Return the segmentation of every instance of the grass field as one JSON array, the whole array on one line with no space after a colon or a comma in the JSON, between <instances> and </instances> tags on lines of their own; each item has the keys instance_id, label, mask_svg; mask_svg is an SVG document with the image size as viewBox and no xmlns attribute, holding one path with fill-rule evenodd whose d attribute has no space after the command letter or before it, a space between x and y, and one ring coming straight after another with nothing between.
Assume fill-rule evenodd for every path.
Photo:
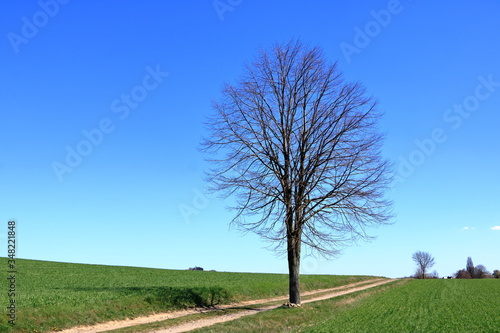
<instances>
[{"instance_id":1,"label":"grass field","mask_svg":"<svg viewBox=\"0 0 500 333\"><path fill-rule=\"evenodd\" d=\"M304 332L434 332L500 332L500 281L496 279L477 280L415 280L405 285L371 297L366 299L357 306L347 309L337 316L332 318L310 330L305 330Z\"/></svg>"},{"instance_id":2,"label":"grass field","mask_svg":"<svg viewBox=\"0 0 500 333\"><path fill-rule=\"evenodd\" d=\"M17 309L16 326L7 324L8 287L6 258L0 258L0 271L4 272L3 285L4 291L0 290L0 306L4 309L0 324L0 332L46 332L84 324L92 324L117 319L131 318L148 314L182 308L263 298L288 294L288 275L169 270L60 263L17 259L16 299ZM302 275L301 282L303 291L333 287L349 283L368 279L373 277L357 276Z\"/></svg>"},{"instance_id":3,"label":"grass field","mask_svg":"<svg viewBox=\"0 0 500 333\"><path fill-rule=\"evenodd\" d=\"M194 331L198 333L205 332L268 332L341 333L379 333L395 332L402 333L437 333L452 332L457 333L500 332L500 279L486 279L484 280L403 280L373 289L333 299L303 305L303 309L279 309L247 317L234 321Z\"/></svg>"}]
</instances>

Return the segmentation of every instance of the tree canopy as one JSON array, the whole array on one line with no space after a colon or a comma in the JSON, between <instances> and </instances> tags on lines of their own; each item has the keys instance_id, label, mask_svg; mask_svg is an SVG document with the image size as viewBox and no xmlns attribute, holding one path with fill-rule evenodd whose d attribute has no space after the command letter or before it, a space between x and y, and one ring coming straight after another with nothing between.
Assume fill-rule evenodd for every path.
<instances>
[{"instance_id":1,"label":"tree canopy","mask_svg":"<svg viewBox=\"0 0 500 333\"><path fill-rule=\"evenodd\" d=\"M204 139L203 146L206 152L213 154L210 160L215 167L207 173L213 189L220 192L224 198L234 195L237 203L232 207L236 212L233 222L246 231L252 231L272 242L276 249L285 251L288 255L292 303L300 303L298 287L301 245L325 256L338 254L339 250L353 240L367 238L366 227L388 223L391 217L391 203L383 196L391 180L391 165L381 154L383 137L376 125L380 117L374 98L366 96L365 89L358 83L345 83L336 63L328 63L318 47L309 47L297 40L278 45L270 51L263 50L252 64L247 65L243 77L235 84L225 84L221 98L214 103L215 114L207 122L210 134Z\"/></svg>"}]
</instances>

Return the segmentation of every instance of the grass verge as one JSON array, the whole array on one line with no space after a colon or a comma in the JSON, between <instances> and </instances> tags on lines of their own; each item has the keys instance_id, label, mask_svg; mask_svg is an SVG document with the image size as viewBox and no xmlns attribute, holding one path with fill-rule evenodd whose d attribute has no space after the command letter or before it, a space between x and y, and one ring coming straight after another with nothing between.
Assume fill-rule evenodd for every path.
<instances>
[{"instance_id":1,"label":"grass verge","mask_svg":"<svg viewBox=\"0 0 500 333\"><path fill-rule=\"evenodd\" d=\"M17 305L16 324L12 326L7 323L7 315L0 320L0 332L42 332L55 331L79 325L90 325L107 321L124 319L185 308L200 307L215 304L220 304L287 295L288 291L288 276L283 274L236 273L157 269L76 264L16 259L17 278L16 283L16 301ZM303 291L329 288L373 278L368 276L303 275L301 285ZM4 309L8 305L7 282L5 278L5 290L0 292L0 304ZM0 267L7 267L6 258L0 258Z\"/></svg>"}]
</instances>

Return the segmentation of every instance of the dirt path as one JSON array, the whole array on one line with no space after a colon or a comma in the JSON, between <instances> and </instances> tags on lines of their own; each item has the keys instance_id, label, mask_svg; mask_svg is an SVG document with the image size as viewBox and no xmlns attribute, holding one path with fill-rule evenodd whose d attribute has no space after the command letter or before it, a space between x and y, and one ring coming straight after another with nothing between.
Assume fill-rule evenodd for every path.
<instances>
[{"instance_id":1,"label":"dirt path","mask_svg":"<svg viewBox=\"0 0 500 333\"><path fill-rule=\"evenodd\" d=\"M151 332L158 333L176 333L187 332L196 329L209 326L216 324L234 320L246 316L252 315L257 313L274 309L280 306L275 305L249 310L233 314L223 315L219 317L199 320L174 327ZM302 304L323 300L367 289L390 282L392 280L382 280L370 284L339 291L328 293L321 296L305 300L302 301Z\"/></svg>"},{"instance_id":2,"label":"dirt path","mask_svg":"<svg viewBox=\"0 0 500 333\"><path fill-rule=\"evenodd\" d=\"M261 304L276 301L286 301L289 297L283 297L255 300L219 306L216 309L196 310L197 309L158 314L132 319L115 321L89 326L81 326L61 331L64 333L79 333L102 332L115 329L162 321L194 314L250 305ZM389 279L372 279L350 284L338 287L311 291L302 293L302 297L317 294L322 295L302 301L303 304L335 297L378 286L393 281ZM186 332L191 330L237 319L246 316L273 309L279 307L277 304L256 309L243 311L237 313L219 316L215 318L203 319L158 331L153 331L160 333Z\"/></svg>"}]
</instances>

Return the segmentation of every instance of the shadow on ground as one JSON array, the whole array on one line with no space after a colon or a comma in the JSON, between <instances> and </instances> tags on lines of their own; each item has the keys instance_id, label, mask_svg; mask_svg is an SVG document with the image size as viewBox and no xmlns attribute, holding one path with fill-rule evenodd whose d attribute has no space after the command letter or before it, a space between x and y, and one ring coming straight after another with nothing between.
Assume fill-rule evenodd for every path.
<instances>
[{"instance_id":1,"label":"shadow on ground","mask_svg":"<svg viewBox=\"0 0 500 333\"><path fill-rule=\"evenodd\" d=\"M159 303L163 306L180 308L199 307L206 307L213 306L230 301L230 295L228 291L220 287L208 287L186 288L161 287L154 289L152 295L146 297L145 300L149 303Z\"/></svg>"},{"instance_id":2,"label":"shadow on ground","mask_svg":"<svg viewBox=\"0 0 500 333\"><path fill-rule=\"evenodd\" d=\"M212 307L221 304L227 303L231 301L231 296L228 290L221 287L213 286L215 287L194 287L190 288L186 287L125 287L77 288L73 288L73 290L85 292L92 292L117 293L134 297L140 297L146 302L157 308L170 309L174 308L179 309L183 308L206 307Z\"/></svg>"}]
</instances>

